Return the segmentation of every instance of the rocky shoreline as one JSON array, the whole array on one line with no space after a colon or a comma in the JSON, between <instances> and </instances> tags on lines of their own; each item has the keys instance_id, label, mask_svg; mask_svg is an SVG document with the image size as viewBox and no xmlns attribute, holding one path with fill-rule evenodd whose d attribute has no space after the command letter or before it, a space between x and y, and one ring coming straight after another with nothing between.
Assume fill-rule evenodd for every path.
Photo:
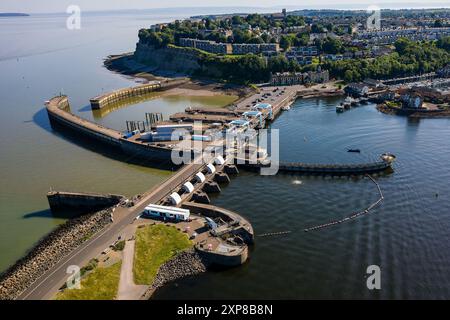
<instances>
[{"instance_id":1,"label":"rocky shoreline","mask_svg":"<svg viewBox=\"0 0 450 320\"><path fill-rule=\"evenodd\" d=\"M150 68L144 64L135 61L133 54L125 53L127 54L113 55L106 58L104 64L109 71L131 77L137 80L154 81L154 80L165 81L182 77L184 78L188 77L189 81L181 85L174 89L165 91L165 95L174 95L181 94L185 96L194 95L202 95L206 96L219 95L234 95L240 98L234 104L238 103L242 99L244 99L255 92L252 88L243 85L217 82L216 80L207 78L192 78L192 75L181 73L171 72L170 70Z\"/></svg>"},{"instance_id":2,"label":"rocky shoreline","mask_svg":"<svg viewBox=\"0 0 450 320\"><path fill-rule=\"evenodd\" d=\"M0 276L0 300L12 300L18 298L22 292L31 286L37 279L54 266L62 259L97 232L101 230L110 223L111 215L114 208L109 208L89 215L85 215L68 221L44 237L28 252L26 256L20 259Z\"/></svg>"},{"instance_id":3,"label":"rocky shoreline","mask_svg":"<svg viewBox=\"0 0 450 320\"><path fill-rule=\"evenodd\" d=\"M189 276L197 275L207 271L207 265L195 249L190 249L190 250L181 252L160 267L156 276L151 286L144 295L144 299L150 299L154 292L168 283Z\"/></svg>"}]
</instances>

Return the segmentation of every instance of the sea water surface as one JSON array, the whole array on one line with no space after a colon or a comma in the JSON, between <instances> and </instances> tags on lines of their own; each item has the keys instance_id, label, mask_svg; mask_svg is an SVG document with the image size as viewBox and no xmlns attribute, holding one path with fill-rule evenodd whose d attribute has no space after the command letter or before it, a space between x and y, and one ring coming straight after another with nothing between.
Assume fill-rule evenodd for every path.
<instances>
[{"instance_id":1,"label":"sea water surface","mask_svg":"<svg viewBox=\"0 0 450 320\"><path fill-rule=\"evenodd\" d=\"M274 176L263 176L243 171L225 187L220 195L213 198L213 204L237 211L251 221L257 237L248 262L244 266L224 271L216 271L178 281L159 290L155 295L155 299L255 299L259 298L272 299L411 299L450 298L450 143L450 119L431 119L413 120L379 113L373 104L353 109L338 115L335 110L340 98L298 100L289 111L283 113L270 127L280 130L280 160L313 163L355 163L377 161L380 154L387 151L394 153L397 157L394 174L376 176L385 197L383 204L371 213L356 220L318 231L305 233L305 228L337 220L364 209L380 198L376 187L368 178L328 178L281 174ZM381 273L381 290L369 290L367 286L367 268L372 265L380 266ZM262 233L292 231L287 236L259 237ZM361 148L361 154L347 153L350 148Z\"/></svg>"},{"instance_id":2,"label":"sea water surface","mask_svg":"<svg viewBox=\"0 0 450 320\"><path fill-rule=\"evenodd\" d=\"M171 284L156 293L155 299L215 298L450 298L450 203L450 121L446 119L411 120L379 113L372 104L337 115L334 108L340 99L309 99L297 101L291 110L282 114L271 126L280 130L280 160L326 163L362 162L376 160L381 153L388 151L398 155L394 174L377 177L385 196L382 206L366 216L354 221L317 232L305 233L304 228L337 219L364 208L377 199L376 187L367 179L322 178L280 174L272 177L262 177L255 173L242 172L213 199L213 203L236 211L250 220L257 235L269 232L292 231L288 235L277 237L257 237L248 262L241 267L223 271L214 271ZM128 164L102 154L51 129L42 103L61 91L69 96L73 113L124 130L125 120L142 120L144 112L164 112L168 107L178 112L188 105L199 104L193 98L157 99L102 114L92 113L87 106L90 98L113 89L133 85L133 80L111 72L102 67L102 59L110 54L132 51L137 40L137 30L142 27L195 14L171 11L168 15L136 12L87 14L83 18L81 30L70 31L65 28L66 15L42 15L23 18L0 19L0 270L4 269L20 257L42 236L64 220L52 218L45 196L50 187L57 189L121 193L131 195L145 190L166 178L169 172ZM382 290L370 292L366 285L366 268L377 264L381 269ZM362 154L348 154L346 148L360 148ZM206 98L201 104L210 105Z\"/></svg>"},{"instance_id":3,"label":"sea water surface","mask_svg":"<svg viewBox=\"0 0 450 320\"><path fill-rule=\"evenodd\" d=\"M71 111L83 117L124 131L126 120L145 120L145 112L162 112L168 115L192 105L201 106L218 106L224 103L223 99L207 97L158 97L131 107L106 114L93 113L89 106L89 99L102 93L136 84L135 80L109 71L103 67L103 59L109 55L133 51L137 41L138 30L156 23L167 22L192 15L194 11L172 9L167 12L138 11L82 13L81 30L70 30L66 28L67 14L42 14L25 17L0 18L0 223L0 271L4 270L31 248L36 241L65 220L51 216L45 193L51 189L58 190L118 193L130 196L147 190L169 176L171 172L158 170L125 163L116 158L97 153L96 149L53 131L50 126L44 106L45 101L60 93L68 95L71 105Z\"/></svg>"}]
</instances>

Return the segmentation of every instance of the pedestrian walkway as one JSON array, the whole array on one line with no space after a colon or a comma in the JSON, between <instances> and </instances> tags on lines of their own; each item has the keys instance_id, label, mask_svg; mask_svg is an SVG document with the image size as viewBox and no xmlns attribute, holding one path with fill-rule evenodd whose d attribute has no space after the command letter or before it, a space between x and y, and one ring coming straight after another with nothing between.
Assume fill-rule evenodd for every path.
<instances>
[{"instance_id":1,"label":"pedestrian walkway","mask_svg":"<svg viewBox=\"0 0 450 320\"><path fill-rule=\"evenodd\" d=\"M148 288L148 286L142 285L136 285L134 282L133 267L135 244L135 240L129 240L131 241L126 241L124 250L123 251L123 256L120 276L119 287L118 291L117 300L139 300L144 294Z\"/></svg>"}]
</instances>

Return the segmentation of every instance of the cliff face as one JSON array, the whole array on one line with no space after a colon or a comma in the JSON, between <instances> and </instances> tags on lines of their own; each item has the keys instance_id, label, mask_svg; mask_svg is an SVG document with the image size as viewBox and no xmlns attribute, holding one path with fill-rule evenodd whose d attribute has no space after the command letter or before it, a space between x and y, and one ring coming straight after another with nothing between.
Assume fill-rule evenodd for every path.
<instances>
[{"instance_id":1,"label":"cliff face","mask_svg":"<svg viewBox=\"0 0 450 320\"><path fill-rule=\"evenodd\" d=\"M201 69L198 56L195 52L191 52L169 47L165 48L157 49L152 46L140 43L138 43L134 55L134 59L139 62L159 69L164 70L183 73L192 74Z\"/></svg>"},{"instance_id":2,"label":"cliff face","mask_svg":"<svg viewBox=\"0 0 450 320\"><path fill-rule=\"evenodd\" d=\"M224 75L218 64L213 62L205 62L200 53L194 50L173 47L161 48L158 49L152 46L146 44L138 43L134 55L134 59L138 62L152 67L159 70L188 74L189 75L201 74L203 76L214 78L220 78Z\"/></svg>"}]
</instances>

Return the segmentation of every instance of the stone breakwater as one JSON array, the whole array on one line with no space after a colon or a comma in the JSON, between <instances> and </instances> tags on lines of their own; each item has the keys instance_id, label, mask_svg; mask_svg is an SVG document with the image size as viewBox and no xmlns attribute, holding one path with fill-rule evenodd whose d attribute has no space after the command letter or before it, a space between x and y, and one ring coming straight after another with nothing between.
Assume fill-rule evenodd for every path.
<instances>
[{"instance_id":1,"label":"stone breakwater","mask_svg":"<svg viewBox=\"0 0 450 320\"><path fill-rule=\"evenodd\" d=\"M109 223L113 208L109 208L90 215L85 215L68 221L41 239L35 247L24 257L18 261L0 276L0 300L9 300L16 299L20 294L34 283L37 279L54 266L62 259L85 241L91 236L101 230Z\"/></svg>"},{"instance_id":2,"label":"stone breakwater","mask_svg":"<svg viewBox=\"0 0 450 320\"><path fill-rule=\"evenodd\" d=\"M145 297L150 297L153 292L162 287L166 284L181 278L206 272L207 266L195 249L192 249L187 251L183 251L167 262L160 267L156 276L151 286L145 295Z\"/></svg>"}]
</instances>

